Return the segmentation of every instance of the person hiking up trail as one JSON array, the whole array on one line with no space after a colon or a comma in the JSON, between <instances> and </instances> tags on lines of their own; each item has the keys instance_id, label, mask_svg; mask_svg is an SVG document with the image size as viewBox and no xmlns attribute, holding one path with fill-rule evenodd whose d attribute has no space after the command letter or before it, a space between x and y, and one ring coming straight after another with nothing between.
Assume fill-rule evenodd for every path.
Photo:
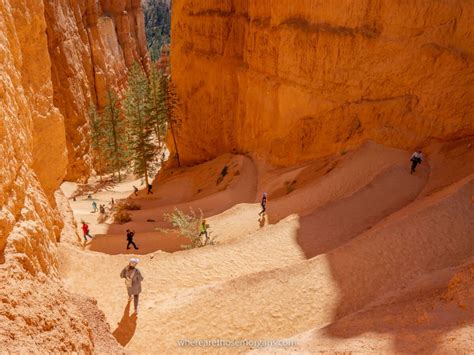
<instances>
[{"instance_id":1,"label":"person hiking up trail","mask_svg":"<svg viewBox=\"0 0 474 355\"><path fill-rule=\"evenodd\" d=\"M134 195L137 196L138 196L138 191L139 191L137 187L135 186L133 186L134 191Z\"/></svg>"},{"instance_id":2,"label":"person hiking up trail","mask_svg":"<svg viewBox=\"0 0 474 355\"><path fill-rule=\"evenodd\" d=\"M423 154L421 150L418 150L413 153L410 160L412 162L411 169L411 174L415 173L417 165L422 163L423 158Z\"/></svg>"},{"instance_id":3,"label":"person hiking up trail","mask_svg":"<svg viewBox=\"0 0 474 355\"><path fill-rule=\"evenodd\" d=\"M265 215L266 209L267 198L267 194L268 193L264 192L262 197L261 204L262 209L259 213L259 216L263 215L264 213Z\"/></svg>"},{"instance_id":4,"label":"person hiking up trail","mask_svg":"<svg viewBox=\"0 0 474 355\"><path fill-rule=\"evenodd\" d=\"M93 239L94 238L90 235L89 226L85 223L87 222L82 221L82 226L83 236L86 244L87 242L87 237L91 238L89 239Z\"/></svg>"},{"instance_id":5,"label":"person hiking up trail","mask_svg":"<svg viewBox=\"0 0 474 355\"><path fill-rule=\"evenodd\" d=\"M207 245L209 238L207 230L208 225L206 224L206 220L204 220L200 223L199 230L199 237L201 237L201 235L205 235L206 238L205 245Z\"/></svg>"},{"instance_id":6,"label":"person hiking up trail","mask_svg":"<svg viewBox=\"0 0 474 355\"><path fill-rule=\"evenodd\" d=\"M125 279L125 284L127 289L128 297L129 297L128 302L130 302L133 297L134 303L134 309L136 314L138 314L138 310L139 294L142 292L141 283L144 279L141 273L137 267L136 267L140 260L136 258L131 258L128 265L120 272L120 277Z\"/></svg>"},{"instance_id":7,"label":"person hiking up trail","mask_svg":"<svg viewBox=\"0 0 474 355\"><path fill-rule=\"evenodd\" d=\"M93 213L96 213L97 211L97 205L96 201L93 201L92 204L93 209Z\"/></svg>"},{"instance_id":8,"label":"person hiking up trail","mask_svg":"<svg viewBox=\"0 0 474 355\"><path fill-rule=\"evenodd\" d=\"M147 193L148 194L153 194L152 188L152 184L148 184Z\"/></svg>"},{"instance_id":9,"label":"person hiking up trail","mask_svg":"<svg viewBox=\"0 0 474 355\"><path fill-rule=\"evenodd\" d=\"M136 245L133 240L135 232L128 229L127 230L127 237L126 237L128 242L127 247L127 249L130 249L130 244L131 246L132 244L136 251L137 250L139 249Z\"/></svg>"}]
</instances>

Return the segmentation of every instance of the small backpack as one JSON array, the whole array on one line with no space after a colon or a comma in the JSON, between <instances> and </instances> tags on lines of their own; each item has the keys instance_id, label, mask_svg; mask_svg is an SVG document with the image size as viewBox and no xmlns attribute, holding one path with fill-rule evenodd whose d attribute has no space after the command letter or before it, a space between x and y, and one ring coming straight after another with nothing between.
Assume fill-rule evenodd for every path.
<instances>
[{"instance_id":1,"label":"small backpack","mask_svg":"<svg viewBox=\"0 0 474 355\"><path fill-rule=\"evenodd\" d=\"M135 275L136 271L136 269L134 269L131 274L130 277L128 277L126 272L125 279L125 284L127 288L131 288L132 287L133 279Z\"/></svg>"}]
</instances>

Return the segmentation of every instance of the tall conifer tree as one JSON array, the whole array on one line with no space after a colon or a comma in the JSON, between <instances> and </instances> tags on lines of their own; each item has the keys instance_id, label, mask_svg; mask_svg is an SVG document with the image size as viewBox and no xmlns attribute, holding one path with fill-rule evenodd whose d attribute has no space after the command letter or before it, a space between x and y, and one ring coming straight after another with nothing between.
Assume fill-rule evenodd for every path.
<instances>
[{"instance_id":1,"label":"tall conifer tree","mask_svg":"<svg viewBox=\"0 0 474 355\"><path fill-rule=\"evenodd\" d=\"M93 159L93 163L99 176L102 182L102 175L104 171L104 156L106 141L105 131L103 121L97 111L95 106L91 105L89 112L89 122L91 145L91 154Z\"/></svg>"},{"instance_id":2,"label":"tall conifer tree","mask_svg":"<svg viewBox=\"0 0 474 355\"><path fill-rule=\"evenodd\" d=\"M165 95L165 99L164 104L162 107L162 114L165 118L167 124L171 131L175 149L177 161L179 166L181 166L177 141L176 138L175 126L178 121L178 112L179 102L175 86L172 80L171 76L163 75L161 77L161 90Z\"/></svg>"},{"instance_id":3,"label":"tall conifer tree","mask_svg":"<svg viewBox=\"0 0 474 355\"><path fill-rule=\"evenodd\" d=\"M111 169L118 176L118 180L121 181L121 170L127 167L128 162L127 141L127 123L120 115L118 107L118 101L116 93L112 90L108 90L108 100L103 115L105 131L105 153L107 161L110 163Z\"/></svg>"},{"instance_id":4,"label":"tall conifer tree","mask_svg":"<svg viewBox=\"0 0 474 355\"><path fill-rule=\"evenodd\" d=\"M154 122L152 118L151 112L149 83L144 73L139 65L135 63L130 70L128 80L128 88L123 102L124 114L127 119L130 129L129 146L130 154L135 174L143 176L147 185L149 184L149 178L152 168L154 159L157 149L154 137Z\"/></svg>"}]
</instances>

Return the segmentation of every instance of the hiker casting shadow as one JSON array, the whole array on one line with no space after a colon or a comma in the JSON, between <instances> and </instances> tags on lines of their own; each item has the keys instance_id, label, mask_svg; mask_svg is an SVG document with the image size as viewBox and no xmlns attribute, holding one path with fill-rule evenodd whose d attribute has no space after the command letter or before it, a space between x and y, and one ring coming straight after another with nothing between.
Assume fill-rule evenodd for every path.
<instances>
[{"instance_id":1,"label":"hiker casting shadow","mask_svg":"<svg viewBox=\"0 0 474 355\"><path fill-rule=\"evenodd\" d=\"M134 312L132 315L129 314L131 301L129 299L124 310L122 318L118 324L117 323L117 328L113 332L113 336L116 338L117 342L123 346L127 345L133 337L136 329L137 321L137 316Z\"/></svg>"}]
</instances>

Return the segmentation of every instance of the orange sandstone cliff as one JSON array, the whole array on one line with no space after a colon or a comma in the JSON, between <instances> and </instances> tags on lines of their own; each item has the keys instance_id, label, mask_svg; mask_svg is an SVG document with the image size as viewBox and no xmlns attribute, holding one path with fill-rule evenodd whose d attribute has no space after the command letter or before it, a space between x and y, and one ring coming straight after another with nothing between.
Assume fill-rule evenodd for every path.
<instances>
[{"instance_id":1,"label":"orange sandstone cliff","mask_svg":"<svg viewBox=\"0 0 474 355\"><path fill-rule=\"evenodd\" d=\"M46 20L48 47L51 60L51 73L54 92L54 104L64 116L65 122L69 163L66 179L75 180L88 175L89 171L87 132L87 113L92 103L100 108L105 106L107 88L114 87L120 90L126 78L127 70L135 61L145 66L148 59L144 26L144 17L140 0L116 1L107 0L93 1L62 0L58 1L44 0L44 16Z\"/></svg>"},{"instance_id":2,"label":"orange sandstone cliff","mask_svg":"<svg viewBox=\"0 0 474 355\"><path fill-rule=\"evenodd\" d=\"M104 92L108 85L119 87L124 80L126 69L135 59L144 63L147 59L143 30L143 15L140 8L140 1L5 0L0 3L0 255L0 349L9 352L89 352L103 350L121 353L120 349L110 333L104 317L91 300L71 295L65 291L59 278L56 242L60 239L63 223L57 210L54 195L68 170L71 178L85 177L89 171L87 164L86 115L90 103L104 104ZM103 337L99 340L94 338L92 328L102 328ZM96 315L88 320L90 314Z\"/></svg>"},{"instance_id":3,"label":"orange sandstone cliff","mask_svg":"<svg viewBox=\"0 0 474 355\"><path fill-rule=\"evenodd\" d=\"M249 153L279 165L286 165L350 149L369 139L391 146L410 149L427 144L431 139L453 139L474 133L473 100L474 67L473 63L474 33L472 26L474 4L471 0L402 2L391 0L346 0L338 2L311 0L178 0L173 2L171 63L173 76L182 105L182 117L177 128L178 149L183 162L190 163L210 159L224 152L233 151Z\"/></svg>"}]
</instances>

